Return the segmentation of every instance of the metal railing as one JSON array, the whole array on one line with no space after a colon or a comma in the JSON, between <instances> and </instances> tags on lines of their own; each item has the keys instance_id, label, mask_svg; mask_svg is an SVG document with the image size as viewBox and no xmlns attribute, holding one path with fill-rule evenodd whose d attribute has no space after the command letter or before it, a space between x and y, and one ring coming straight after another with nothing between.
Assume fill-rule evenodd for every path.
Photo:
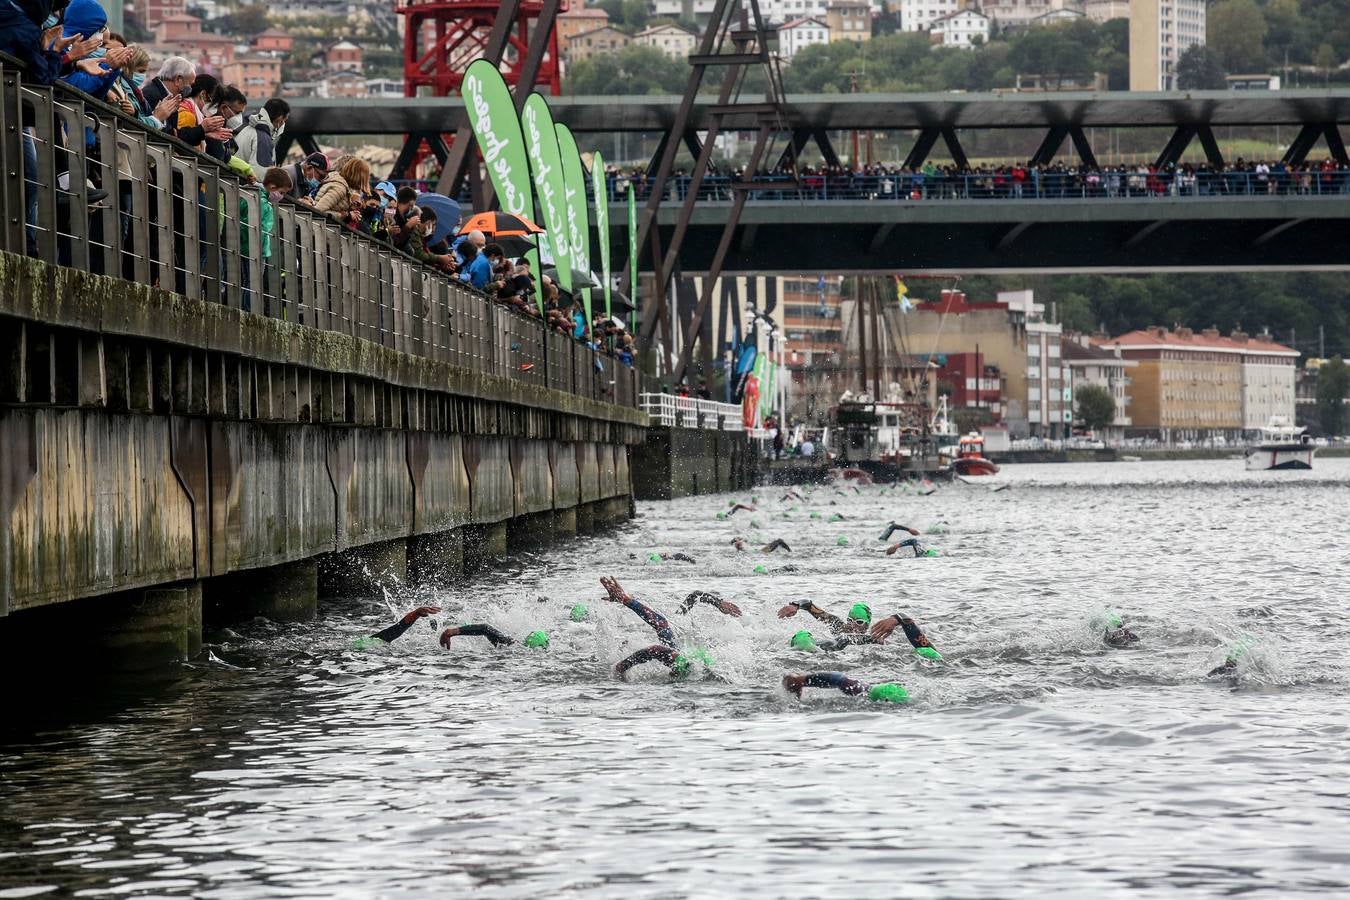
<instances>
[{"instance_id":1,"label":"metal railing","mask_svg":"<svg viewBox=\"0 0 1350 900\"><path fill-rule=\"evenodd\" d=\"M543 319L516 311L368 235L350 230L334 219L286 201L273 205L271 234L264 234L264 194L214 159L68 86L30 84L19 61L0 53L0 249L91 272L157 286L185 296L374 342L390 349L488 374L635 408L641 375L612 356L549 329Z\"/></svg>"},{"instance_id":2,"label":"metal railing","mask_svg":"<svg viewBox=\"0 0 1350 900\"><path fill-rule=\"evenodd\" d=\"M654 425L728 431L745 431L742 409L739 405L676 395L646 392L639 395L639 407L650 416Z\"/></svg>"},{"instance_id":3,"label":"metal railing","mask_svg":"<svg viewBox=\"0 0 1350 900\"><path fill-rule=\"evenodd\" d=\"M1126 199L1216 197L1339 196L1350 194L1350 167L1260 173L1249 171L1214 171L1145 173L1132 171L1030 172L1020 183L1009 173L975 173L955 175L917 173L805 175L795 182L784 176L761 176L754 179L759 188L749 191L749 201L832 201L997 200ZM735 179L725 176L706 176L699 187L699 201L732 202ZM692 180L687 177L671 178L666 185L671 200L683 201ZM621 203L626 195L626 182L610 177L607 187L610 203ZM639 200L647 198L647 187L641 184L636 192Z\"/></svg>"}]
</instances>

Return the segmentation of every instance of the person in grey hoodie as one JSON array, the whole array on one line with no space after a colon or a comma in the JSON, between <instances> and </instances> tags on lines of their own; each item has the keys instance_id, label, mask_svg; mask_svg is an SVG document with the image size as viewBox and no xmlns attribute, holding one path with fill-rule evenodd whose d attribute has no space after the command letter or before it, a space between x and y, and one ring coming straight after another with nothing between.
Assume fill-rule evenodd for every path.
<instances>
[{"instance_id":1,"label":"person in grey hoodie","mask_svg":"<svg viewBox=\"0 0 1350 900\"><path fill-rule=\"evenodd\" d=\"M235 155L245 160L260 174L277 164L274 152L275 143L283 131L290 111L289 104L282 98L272 98L267 101L261 110L249 117L246 124L234 137L237 148Z\"/></svg>"}]
</instances>

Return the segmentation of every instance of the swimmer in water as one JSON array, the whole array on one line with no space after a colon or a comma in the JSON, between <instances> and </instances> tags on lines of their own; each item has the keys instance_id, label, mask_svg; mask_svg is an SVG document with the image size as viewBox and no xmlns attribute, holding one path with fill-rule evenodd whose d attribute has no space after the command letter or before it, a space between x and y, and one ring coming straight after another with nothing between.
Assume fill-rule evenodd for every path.
<instances>
[{"instance_id":1,"label":"swimmer in water","mask_svg":"<svg viewBox=\"0 0 1350 900\"><path fill-rule=\"evenodd\" d=\"M1255 642L1254 638L1244 634L1230 646L1223 663L1208 672L1207 677L1223 676L1232 678L1236 678L1238 667L1242 659L1251 649Z\"/></svg>"},{"instance_id":2,"label":"swimmer in water","mask_svg":"<svg viewBox=\"0 0 1350 900\"><path fill-rule=\"evenodd\" d=\"M740 503L736 503L727 513L729 515L733 515L738 511L744 511L755 512L758 510L753 506Z\"/></svg>"},{"instance_id":3,"label":"swimmer in water","mask_svg":"<svg viewBox=\"0 0 1350 900\"><path fill-rule=\"evenodd\" d=\"M889 616L872 626L872 612L866 603L855 603L844 620L819 608L811 600L786 605L778 611L778 618L791 618L799 610L807 612L819 621L826 624L836 636L836 640L823 642L809 642L816 648L829 651L838 650L857 644L882 644L896 627L901 627L917 653L925 658L936 659L941 658L929 640L911 619L900 614Z\"/></svg>"},{"instance_id":4,"label":"swimmer in water","mask_svg":"<svg viewBox=\"0 0 1350 900\"><path fill-rule=\"evenodd\" d=\"M484 624L468 624L449 627L442 632L439 638L440 645L448 651L451 647L451 639L458 636L467 636L484 637L494 646L508 646L516 644L516 640L504 634L492 626ZM541 630L536 630L527 635L521 642L526 648L547 649L549 645L548 634Z\"/></svg>"},{"instance_id":5,"label":"swimmer in water","mask_svg":"<svg viewBox=\"0 0 1350 900\"><path fill-rule=\"evenodd\" d=\"M806 499L794 489L791 489L779 500L784 501L795 500L800 502Z\"/></svg>"},{"instance_id":6,"label":"swimmer in water","mask_svg":"<svg viewBox=\"0 0 1350 900\"><path fill-rule=\"evenodd\" d=\"M667 666L671 679L679 679L688 677L693 660L701 662L704 679L713 679L724 680L712 670L712 658L707 652L699 649L684 653L663 645L653 645L638 650L616 664L614 672L622 680L627 680L627 673L636 666L648 662L657 662Z\"/></svg>"},{"instance_id":7,"label":"swimmer in water","mask_svg":"<svg viewBox=\"0 0 1350 900\"><path fill-rule=\"evenodd\" d=\"M877 702L906 703L909 699L908 694L900 684L892 683L866 684L839 672L817 672L802 675L784 674L782 681L783 687L800 700L803 689L807 687L836 689L848 696L866 695L868 699Z\"/></svg>"},{"instance_id":8,"label":"swimmer in water","mask_svg":"<svg viewBox=\"0 0 1350 900\"><path fill-rule=\"evenodd\" d=\"M896 530L904 531L915 537L920 536L920 532L916 529L891 521L879 538L880 542L885 542L889 540Z\"/></svg>"},{"instance_id":9,"label":"swimmer in water","mask_svg":"<svg viewBox=\"0 0 1350 900\"><path fill-rule=\"evenodd\" d=\"M1120 616L1112 610L1108 610L1104 615L1094 618L1092 624L1094 628L1102 630L1104 643L1112 647L1121 648L1139 641L1139 637L1126 626Z\"/></svg>"},{"instance_id":10,"label":"swimmer in water","mask_svg":"<svg viewBox=\"0 0 1350 900\"><path fill-rule=\"evenodd\" d=\"M709 605L725 614L734 617L740 617L743 613L736 605L724 599L714 592L695 591L688 594L678 609L681 614L688 614L698 603Z\"/></svg>"},{"instance_id":11,"label":"swimmer in water","mask_svg":"<svg viewBox=\"0 0 1350 900\"><path fill-rule=\"evenodd\" d=\"M399 621L372 635L357 639L354 643L354 649L367 649L371 647L391 643L403 635L420 619L437 614L441 611L441 607L431 606L421 606L404 615Z\"/></svg>"},{"instance_id":12,"label":"swimmer in water","mask_svg":"<svg viewBox=\"0 0 1350 900\"><path fill-rule=\"evenodd\" d=\"M936 556L937 552L926 547L918 537L912 537L885 548L885 554L889 556L899 554L908 558L915 558L929 556Z\"/></svg>"},{"instance_id":13,"label":"swimmer in water","mask_svg":"<svg viewBox=\"0 0 1350 900\"><path fill-rule=\"evenodd\" d=\"M780 549L792 552L791 548L783 539L779 538L773 540L768 544L760 548L760 552L767 553L773 553ZM738 536L731 541L732 546L739 552L744 552L747 548L747 543L744 538Z\"/></svg>"},{"instance_id":14,"label":"swimmer in water","mask_svg":"<svg viewBox=\"0 0 1350 900\"><path fill-rule=\"evenodd\" d=\"M660 643L673 649L676 645L675 635L668 621L660 614L627 593L612 576L603 576L600 581L607 591L607 600L625 606L636 614L653 629ZM702 596L688 605L690 609L694 603L702 602L713 606L729 616L739 617L743 614L736 605L715 595L704 592L694 592Z\"/></svg>"}]
</instances>

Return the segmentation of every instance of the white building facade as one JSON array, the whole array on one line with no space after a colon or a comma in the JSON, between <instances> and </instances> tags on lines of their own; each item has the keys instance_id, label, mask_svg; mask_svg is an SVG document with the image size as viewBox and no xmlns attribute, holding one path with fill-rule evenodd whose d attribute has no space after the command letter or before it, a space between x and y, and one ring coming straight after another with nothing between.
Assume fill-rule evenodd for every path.
<instances>
[{"instance_id":1,"label":"white building facade","mask_svg":"<svg viewBox=\"0 0 1350 900\"><path fill-rule=\"evenodd\" d=\"M965 0L901 0L899 8L901 30L908 32L928 31L935 21L965 8Z\"/></svg>"},{"instance_id":2,"label":"white building facade","mask_svg":"<svg viewBox=\"0 0 1350 900\"><path fill-rule=\"evenodd\" d=\"M1130 90L1135 91L1168 91L1177 89L1177 65L1182 54L1192 46L1206 44L1206 0L1132 0L1130 11Z\"/></svg>"},{"instance_id":3,"label":"white building facade","mask_svg":"<svg viewBox=\"0 0 1350 900\"><path fill-rule=\"evenodd\" d=\"M1295 421L1296 405L1296 384L1298 352L1293 350L1245 349L1242 356L1242 403L1244 431L1255 432L1268 425L1273 416L1284 416L1291 422Z\"/></svg>"},{"instance_id":4,"label":"white building facade","mask_svg":"<svg viewBox=\"0 0 1350 900\"><path fill-rule=\"evenodd\" d=\"M1071 377L1061 353L1062 325L1043 321L1044 305L1034 302L1034 292L1030 290L997 293L998 302L1007 304L1010 311L1020 312L1025 318L1026 354L1026 419L1032 436L1055 439L1066 437L1071 431L1073 412Z\"/></svg>"},{"instance_id":5,"label":"white building facade","mask_svg":"<svg viewBox=\"0 0 1350 900\"><path fill-rule=\"evenodd\" d=\"M990 34L990 18L974 9L965 9L941 18L932 23L930 30L934 44L961 49L972 49L988 42Z\"/></svg>"},{"instance_id":6,"label":"white building facade","mask_svg":"<svg viewBox=\"0 0 1350 900\"><path fill-rule=\"evenodd\" d=\"M636 44L656 48L672 59L682 61L694 52L697 42L695 35L675 25L665 24L638 33L633 39Z\"/></svg>"},{"instance_id":7,"label":"white building facade","mask_svg":"<svg viewBox=\"0 0 1350 900\"><path fill-rule=\"evenodd\" d=\"M794 19L779 27L778 35L780 56L786 61L791 61L804 47L827 44L830 39L830 32L824 16Z\"/></svg>"},{"instance_id":8,"label":"white building facade","mask_svg":"<svg viewBox=\"0 0 1350 900\"><path fill-rule=\"evenodd\" d=\"M1066 335L1062 338L1061 351L1068 372L1072 397L1077 397L1079 390L1086 385L1096 385L1108 391L1115 403L1115 416L1111 424L1095 437L1109 443L1121 442L1132 422L1128 412L1130 379L1127 371L1137 365L1137 361L1124 359L1105 349L1092 346L1083 335L1077 341Z\"/></svg>"}]
</instances>

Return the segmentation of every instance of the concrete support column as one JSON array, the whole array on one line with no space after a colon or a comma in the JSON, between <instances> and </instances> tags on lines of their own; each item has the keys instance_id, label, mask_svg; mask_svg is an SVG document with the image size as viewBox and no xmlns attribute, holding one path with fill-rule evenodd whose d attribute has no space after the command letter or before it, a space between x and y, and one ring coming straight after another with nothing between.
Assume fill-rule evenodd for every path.
<instances>
[{"instance_id":1,"label":"concrete support column","mask_svg":"<svg viewBox=\"0 0 1350 900\"><path fill-rule=\"evenodd\" d=\"M224 625L260 616L276 622L298 622L312 620L317 614L319 590L318 564L315 558L276 566L249 570L209 579L203 583L204 619L213 625Z\"/></svg>"},{"instance_id":2,"label":"concrete support column","mask_svg":"<svg viewBox=\"0 0 1350 900\"><path fill-rule=\"evenodd\" d=\"M552 542L555 536L554 525L554 517L551 511L517 517L508 522L508 543L511 549L540 547Z\"/></svg>"},{"instance_id":3,"label":"concrete support column","mask_svg":"<svg viewBox=\"0 0 1350 900\"><path fill-rule=\"evenodd\" d=\"M595 503L581 503L574 510L577 534L590 534L596 529Z\"/></svg>"},{"instance_id":4,"label":"concrete support column","mask_svg":"<svg viewBox=\"0 0 1350 900\"><path fill-rule=\"evenodd\" d=\"M202 587L194 580L155 588L127 591L17 612L0 620L0 669L15 674L11 677L50 678L82 672L143 671L194 658L200 651L202 639ZM60 642L61 652L53 655L53 639Z\"/></svg>"},{"instance_id":5,"label":"concrete support column","mask_svg":"<svg viewBox=\"0 0 1350 900\"><path fill-rule=\"evenodd\" d=\"M464 567L467 575L480 569L495 559L506 555L508 547L508 531L506 522L469 526L464 529Z\"/></svg>"},{"instance_id":6,"label":"concrete support column","mask_svg":"<svg viewBox=\"0 0 1350 900\"><path fill-rule=\"evenodd\" d=\"M553 533L559 537L575 536L578 530L577 519L577 510L573 508L555 510L552 514L553 520Z\"/></svg>"},{"instance_id":7,"label":"concrete support column","mask_svg":"<svg viewBox=\"0 0 1350 900\"><path fill-rule=\"evenodd\" d=\"M408 543L405 538L355 547L343 552L325 555L319 558L319 595L323 597L346 596L368 596L381 594L381 590L405 585L408 578Z\"/></svg>"},{"instance_id":8,"label":"concrete support column","mask_svg":"<svg viewBox=\"0 0 1350 900\"><path fill-rule=\"evenodd\" d=\"M408 550L408 576L411 583L442 586L454 583L463 577L465 566L466 544L465 529L455 529L416 537L410 538Z\"/></svg>"}]
</instances>

